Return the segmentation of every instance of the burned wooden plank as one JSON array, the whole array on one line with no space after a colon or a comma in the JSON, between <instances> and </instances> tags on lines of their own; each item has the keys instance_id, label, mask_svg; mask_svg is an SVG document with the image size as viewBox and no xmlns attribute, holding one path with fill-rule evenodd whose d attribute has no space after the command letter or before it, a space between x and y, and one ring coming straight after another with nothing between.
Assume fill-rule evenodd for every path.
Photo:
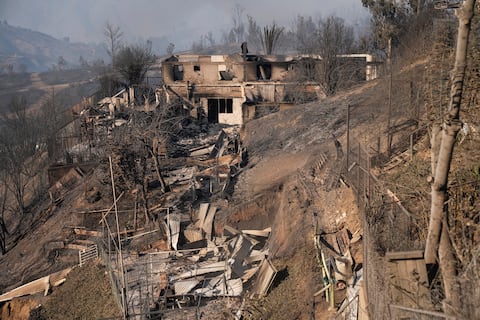
<instances>
[{"instance_id":1,"label":"burned wooden plank","mask_svg":"<svg viewBox=\"0 0 480 320\"><path fill-rule=\"evenodd\" d=\"M202 229L189 225L188 227L184 229L183 233L185 238L191 243L197 241L202 240L203 236L203 234Z\"/></svg>"},{"instance_id":2,"label":"burned wooden plank","mask_svg":"<svg viewBox=\"0 0 480 320\"><path fill-rule=\"evenodd\" d=\"M336 234L336 239L339 250L339 252L343 255L344 255L349 251L350 241L348 230L345 228Z\"/></svg>"},{"instance_id":3,"label":"burned wooden plank","mask_svg":"<svg viewBox=\"0 0 480 320\"><path fill-rule=\"evenodd\" d=\"M204 146L193 148L189 150L189 156L194 157L196 157L204 155L211 154L215 146L216 145L207 145L209 146Z\"/></svg>"},{"instance_id":4,"label":"burned wooden plank","mask_svg":"<svg viewBox=\"0 0 480 320\"><path fill-rule=\"evenodd\" d=\"M102 233L98 231L90 230L76 228L72 230L76 233L74 234L76 234L84 236L95 237L102 237Z\"/></svg>"},{"instance_id":5,"label":"burned wooden plank","mask_svg":"<svg viewBox=\"0 0 480 320\"><path fill-rule=\"evenodd\" d=\"M201 203L200 206L198 213L198 219L196 223L196 227L203 229L203 227L207 214L209 206L209 203Z\"/></svg>"},{"instance_id":6,"label":"burned wooden plank","mask_svg":"<svg viewBox=\"0 0 480 320\"><path fill-rule=\"evenodd\" d=\"M185 244L182 246L182 250L200 249L208 247L207 246L207 240L205 239L202 239L195 241Z\"/></svg>"},{"instance_id":7,"label":"burned wooden plank","mask_svg":"<svg viewBox=\"0 0 480 320\"><path fill-rule=\"evenodd\" d=\"M271 231L271 227L269 227L262 230L241 230L242 233L254 236L263 237L267 237L270 235Z\"/></svg>"},{"instance_id":8,"label":"burned wooden plank","mask_svg":"<svg viewBox=\"0 0 480 320\"><path fill-rule=\"evenodd\" d=\"M414 250L412 251L401 251L391 252L393 251L386 252L385 257L389 260L396 260L417 259L423 259L424 255L424 254L423 250Z\"/></svg>"},{"instance_id":9,"label":"burned wooden plank","mask_svg":"<svg viewBox=\"0 0 480 320\"><path fill-rule=\"evenodd\" d=\"M270 288L277 273L276 269L267 257L262 263L258 272L258 276L256 281L252 289L252 294L258 296L265 296Z\"/></svg>"},{"instance_id":10,"label":"burned wooden plank","mask_svg":"<svg viewBox=\"0 0 480 320\"><path fill-rule=\"evenodd\" d=\"M214 147L209 157L211 159L217 158L221 156L222 156L224 145L225 136L226 136L225 132L222 130L221 130Z\"/></svg>"},{"instance_id":11,"label":"burned wooden plank","mask_svg":"<svg viewBox=\"0 0 480 320\"><path fill-rule=\"evenodd\" d=\"M190 279L186 280L182 280L174 282L174 291L176 295L185 295L189 294L191 290L197 286L200 282L202 280L196 279Z\"/></svg>"},{"instance_id":12,"label":"burned wooden plank","mask_svg":"<svg viewBox=\"0 0 480 320\"><path fill-rule=\"evenodd\" d=\"M8 301L18 297L35 294L41 292L47 293L50 287L49 276L46 276L28 283L21 286L1 295L0 296L0 302Z\"/></svg>"},{"instance_id":13,"label":"burned wooden plank","mask_svg":"<svg viewBox=\"0 0 480 320\"><path fill-rule=\"evenodd\" d=\"M228 237L236 236L236 235L240 234L240 231L228 225L224 225L224 235Z\"/></svg>"},{"instance_id":14,"label":"burned wooden plank","mask_svg":"<svg viewBox=\"0 0 480 320\"><path fill-rule=\"evenodd\" d=\"M66 249L79 250L86 250L88 247L88 245L82 244L70 243L65 246Z\"/></svg>"},{"instance_id":15,"label":"burned wooden plank","mask_svg":"<svg viewBox=\"0 0 480 320\"><path fill-rule=\"evenodd\" d=\"M390 275L390 288L392 295L392 302L400 304L404 306L413 307L420 306L431 307L430 292L428 286L428 279L427 272L422 250L415 250L413 251L391 252L386 252L386 257L388 261L388 268Z\"/></svg>"},{"instance_id":16,"label":"burned wooden plank","mask_svg":"<svg viewBox=\"0 0 480 320\"><path fill-rule=\"evenodd\" d=\"M202 171L197 175L199 176L217 176L226 177L229 175L230 171L230 167L228 164L224 164L222 165L217 165L213 167L208 168Z\"/></svg>"},{"instance_id":17,"label":"burned wooden plank","mask_svg":"<svg viewBox=\"0 0 480 320\"><path fill-rule=\"evenodd\" d=\"M246 268L244 265L244 261L250 254L253 248L253 247L259 242L243 234L241 234L236 237L232 243L232 248L230 257L233 259L232 269L235 274L240 277L244 272Z\"/></svg>"},{"instance_id":18,"label":"burned wooden plank","mask_svg":"<svg viewBox=\"0 0 480 320\"><path fill-rule=\"evenodd\" d=\"M209 208L208 212L203 224L202 228L205 232L205 238L209 240L212 239L213 222L217 208L212 206L212 207Z\"/></svg>"},{"instance_id":19,"label":"burned wooden plank","mask_svg":"<svg viewBox=\"0 0 480 320\"><path fill-rule=\"evenodd\" d=\"M27 283L1 295L0 296L0 302L8 301L18 297L44 292L46 296L51 285L56 286L64 282L65 278L72 269L73 268L68 268L55 273L54 273Z\"/></svg>"}]
</instances>

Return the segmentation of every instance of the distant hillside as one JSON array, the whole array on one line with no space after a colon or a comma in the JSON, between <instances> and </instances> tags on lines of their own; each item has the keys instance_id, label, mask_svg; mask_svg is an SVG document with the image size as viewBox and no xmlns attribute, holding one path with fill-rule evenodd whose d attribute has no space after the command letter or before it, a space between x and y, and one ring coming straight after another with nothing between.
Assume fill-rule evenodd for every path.
<instances>
[{"instance_id":1,"label":"distant hillside","mask_svg":"<svg viewBox=\"0 0 480 320\"><path fill-rule=\"evenodd\" d=\"M90 62L100 59L107 61L108 57L102 44L71 43L67 40L60 40L43 33L19 27L15 27L0 21L0 71L7 72L13 65L13 71L41 72L50 69L53 65L57 65L60 56L64 58L66 62L66 67L77 66L80 64L79 60L81 55L85 61Z\"/></svg>"}]
</instances>

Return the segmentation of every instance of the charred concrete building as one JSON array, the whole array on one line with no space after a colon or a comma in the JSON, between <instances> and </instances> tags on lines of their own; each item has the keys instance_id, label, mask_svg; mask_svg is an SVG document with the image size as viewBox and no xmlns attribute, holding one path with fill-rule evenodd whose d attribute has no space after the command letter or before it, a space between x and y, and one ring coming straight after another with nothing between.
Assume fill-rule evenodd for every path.
<instances>
[{"instance_id":1,"label":"charred concrete building","mask_svg":"<svg viewBox=\"0 0 480 320\"><path fill-rule=\"evenodd\" d=\"M210 123L219 123L241 125L248 120L254 118L256 114L270 108L282 108L300 102L312 101L325 96L324 90L320 84L311 77L305 76L305 72L318 73L321 65L321 57L309 55L297 56L234 54L230 55L173 55L162 62L162 76L168 97L176 96L181 99L198 113L204 114ZM371 55L344 55L339 58L346 60L356 61L357 80L374 80L377 75L377 67Z\"/></svg>"}]
</instances>

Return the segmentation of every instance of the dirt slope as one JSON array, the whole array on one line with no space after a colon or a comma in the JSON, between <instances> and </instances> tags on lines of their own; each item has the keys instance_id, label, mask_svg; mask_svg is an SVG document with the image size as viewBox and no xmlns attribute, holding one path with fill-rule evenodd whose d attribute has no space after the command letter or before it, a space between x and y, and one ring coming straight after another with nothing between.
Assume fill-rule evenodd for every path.
<instances>
[{"instance_id":1,"label":"dirt slope","mask_svg":"<svg viewBox=\"0 0 480 320\"><path fill-rule=\"evenodd\" d=\"M361 231L361 220L353 191L339 181L342 154L335 146L336 138L342 144L342 151L346 152L347 106L350 105L350 143L360 141L367 146L379 146L385 150L388 113L388 82L380 79L356 87L330 98L282 111L247 123L244 132L244 140L249 152L249 168L239 177L233 198L240 208L247 203L256 202L255 207L265 211L262 215L243 214L243 225L252 227L269 220L272 226L272 235L270 241L270 252L278 269L283 276L283 282L275 284L268 297L261 301L252 301L248 313L252 319L310 319L314 316L318 319L329 319L334 317L322 299L313 299L313 293L323 287L313 247L313 238L316 224L319 231L333 232L346 228L352 232ZM392 125L410 117L412 110L409 109L410 82L421 78L423 65L419 63L408 67L393 79L396 90L393 94L391 113ZM360 244L351 248L356 265L363 263L362 248ZM237 222L240 213L230 219Z\"/></svg>"}]
</instances>

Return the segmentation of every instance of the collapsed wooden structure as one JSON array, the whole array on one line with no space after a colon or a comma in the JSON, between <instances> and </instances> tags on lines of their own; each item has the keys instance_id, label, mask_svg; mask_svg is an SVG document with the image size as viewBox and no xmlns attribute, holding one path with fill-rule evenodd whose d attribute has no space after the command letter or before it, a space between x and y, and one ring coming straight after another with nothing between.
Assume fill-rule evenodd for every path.
<instances>
[{"instance_id":1,"label":"collapsed wooden structure","mask_svg":"<svg viewBox=\"0 0 480 320\"><path fill-rule=\"evenodd\" d=\"M216 222L215 216L219 208L214 203L216 199L228 199L234 180L248 161L247 151L242 145L239 128L235 126L203 127L201 122L184 121L190 116L182 108L182 103L173 106L173 115L180 114L178 125L185 132L175 137L174 143L159 131L159 123L165 119L157 116L164 104L157 100L147 107L129 104L131 92L123 90L113 97L99 101L98 105L85 105L84 109L75 111L77 118L62 129L57 139L51 142L51 159L54 163L49 169L51 206L62 206L63 201L79 184L84 183L108 156L113 202L111 208L90 210L74 213L84 217L85 225L72 226L70 238L51 241L45 250L72 250L78 253L78 266L98 257L107 267L116 297L125 319L142 319L149 315L177 308L197 307L219 297L239 297L245 294L245 287L255 296L265 296L277 272L269 260L267 246L270 230L239 230ZM1 296L3 301L41 291L47 294L51 286L61 284L54 275L45 277L10 291ZM93 205L106 195L104 190L94 187L83 191L85 200ZM131 130L142 131L143 137L149 135L149 140L140 140L141 144L134 143L134 138L125 135ZM158 119L155 123L150 119Z\"/></svg>"}]
</instances>

